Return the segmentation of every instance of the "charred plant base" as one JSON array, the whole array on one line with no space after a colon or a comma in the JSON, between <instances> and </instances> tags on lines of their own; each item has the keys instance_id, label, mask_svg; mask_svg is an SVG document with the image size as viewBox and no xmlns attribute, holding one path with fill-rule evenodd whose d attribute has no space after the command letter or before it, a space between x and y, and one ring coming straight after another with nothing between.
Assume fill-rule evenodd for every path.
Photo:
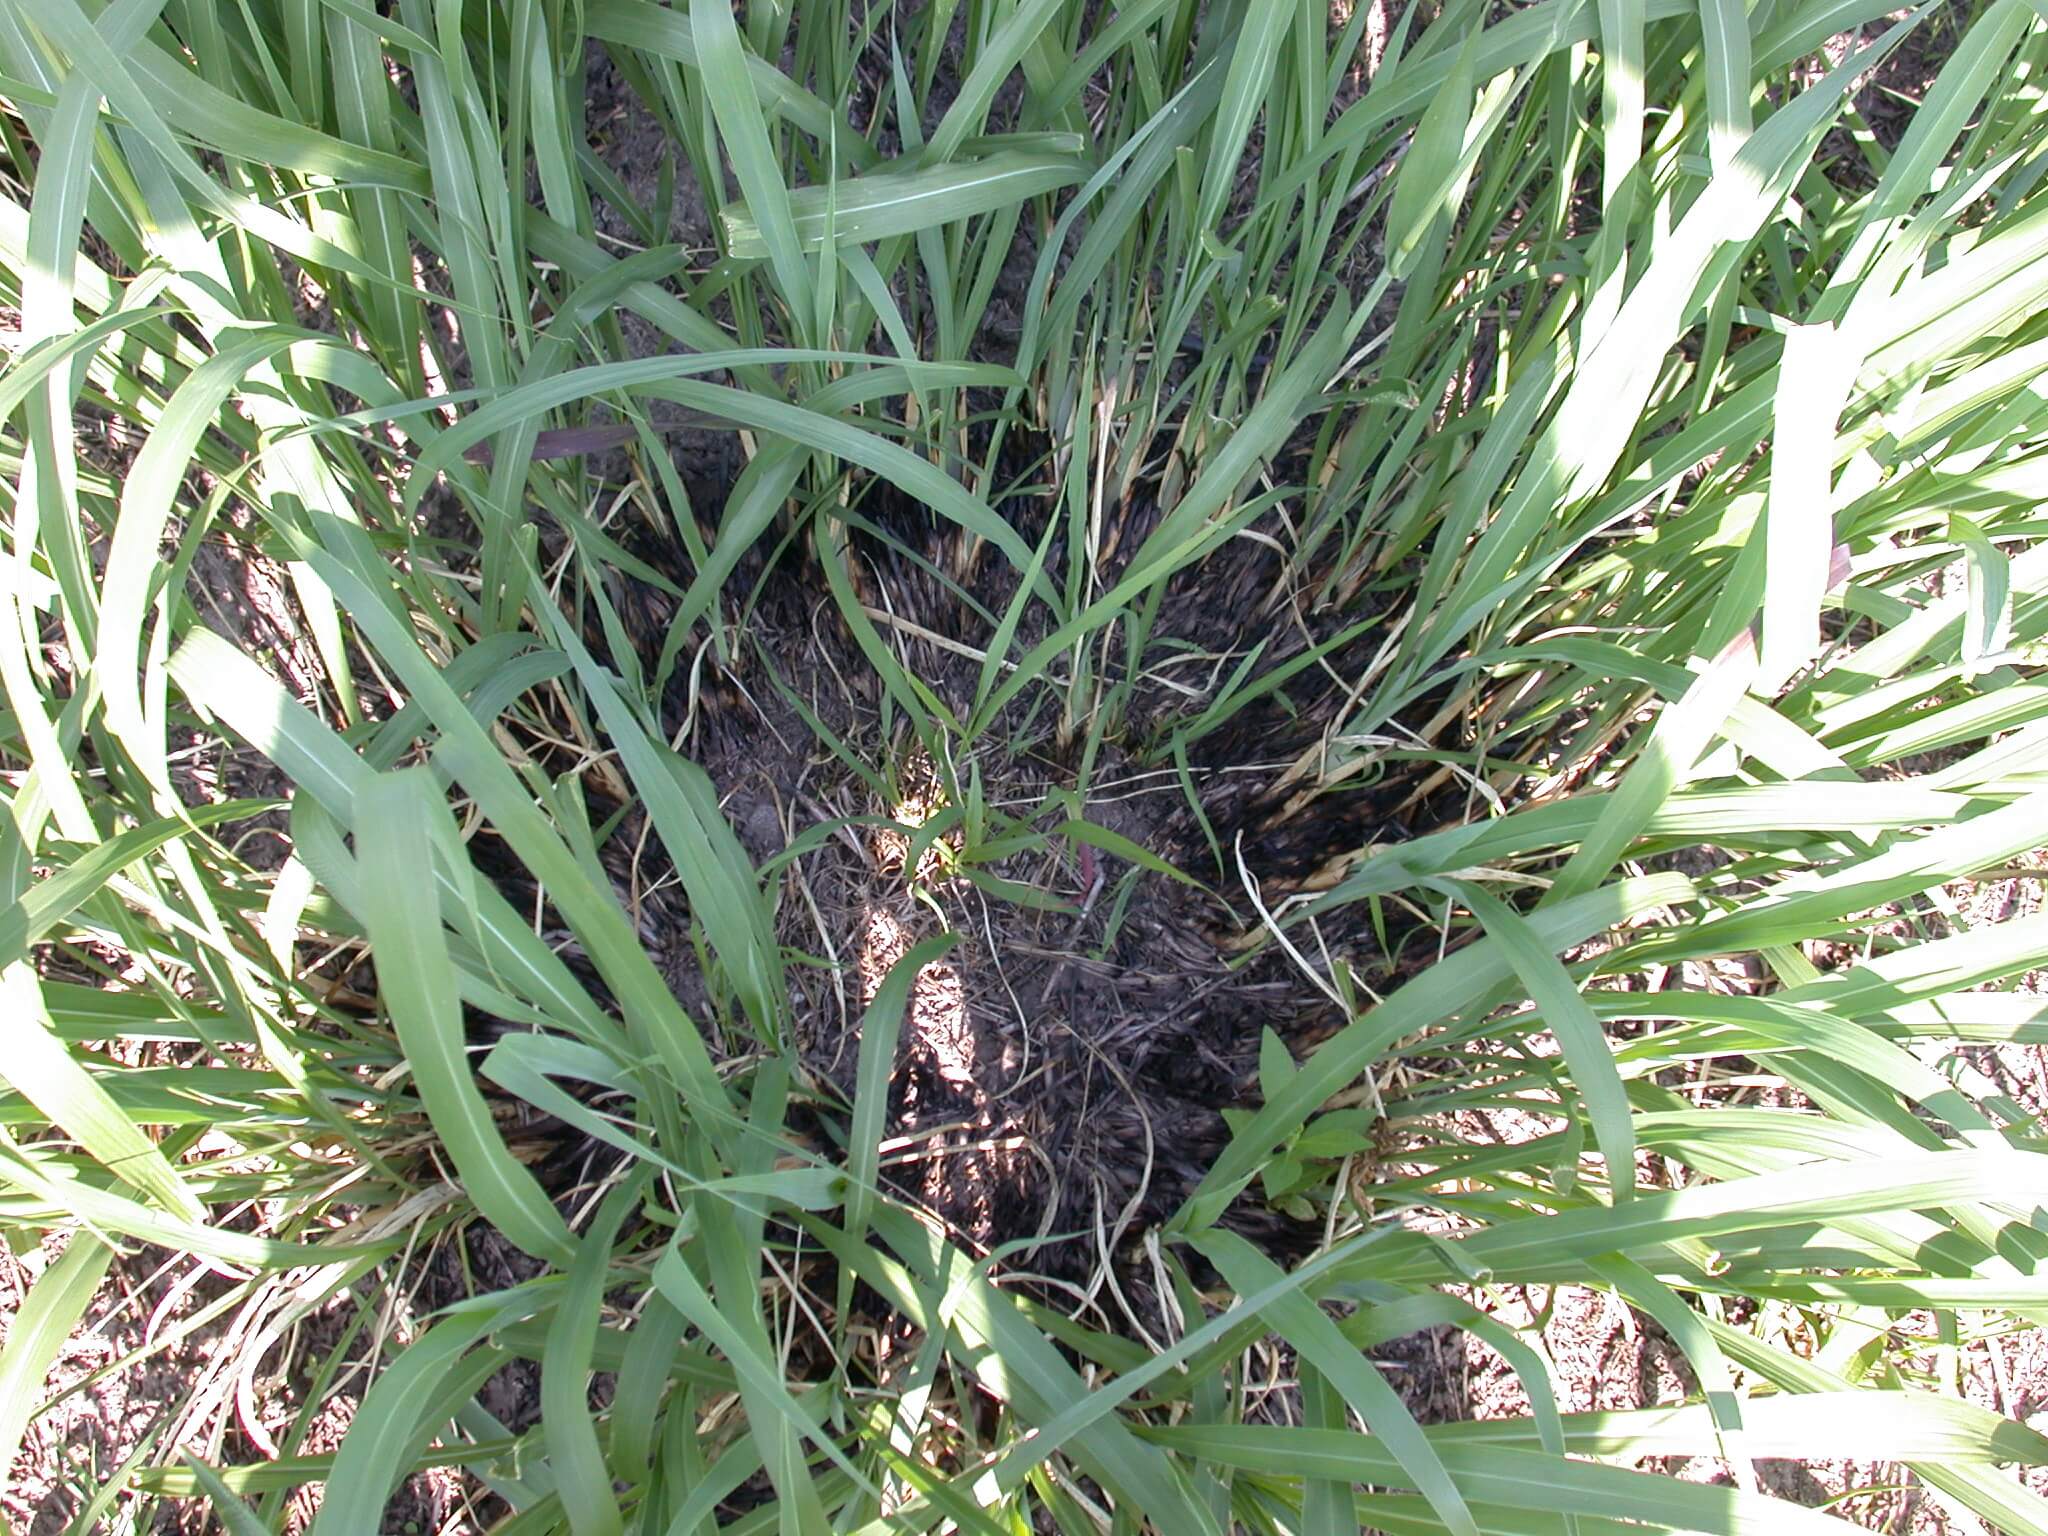
<instances>
[{"instance_id":1,"label":"charred plant base","mask_svg":"<svg viewBox=\"0 0 2048 1536\"><path fill-rule=\"evenodd\" d=\"M1011 1270L1079 1289L1133 1261L1142 1234L1174 1214L1230 1139L1225 1111L1256 1104L1260 1041L1269 1028L1297 1054L1338 1026L1337 1009L1273 946L1259 947L1244 876L1270 905L1364 844L1401 835L1406 784L1300 802L1270 787L1329 728L1342 701L1327 677L1274 695L1186 745L1184 774L1166 745L1200 699L1181 677L1235 665L1259 638L1269 642L1261 667L1279 667L1316 636L1275 589L1272 553L1247 540L1166 593L1154 639L1158 656L1208 657L1207 666L1140 674L1112 731L1062 711L1055 690L1028 691L975 742L922 741L890 703L816 571L795 553L741 574L744 643L684 657L665 691L663 729L716 782L726 814L756 864L772 868L779 938L796 963L789 1041L813 1099L819 1153L839 1157L861 1055L861 1018L893 965L921 940L951 932L952 948L918 975L899 1037L880 1161L885 1182ZM964 719L978 673L976 607L1001 613L1015 576L932 525L927 514L877 498L851 542L864 605L906 669ZM623 786L591 772L591 824L615 826L601 852L620 895L680 1001L713 1031L724 1013L717 976L706 974L675 868ZM650 676L672 606L661 591L623 577L614 600L635 627L642 674ZM1246 1198L1229 1221L1279 1256L1309 1246L1318 1230ZM1320 938L1377 985L1400 967L1356 917ZM643 529L636 553L655 568L678 557ZM976 798L983 843L969 841L958 800ZM713 1043L729 1060L761 1048L738 1034ZM1144 529L1121 530L1133 550Z\"/></svg>"},{"instance_id":2,"label":"charred plant base","mask_svg":"<svg viewBox=\"0 0 2048 1536\"><path fill-rule=\"evenodd\" d=\"M923 968L912 991L891 1091L885 1174L903 1194L940 1214L959 1235L982 1249L1009 1248L1011 1265L1074 1281L1122 1250L1125 1241L1172 1214L1228 1140L1222 1109L1243 1102L1264 1026L1298 1034L1327 1021L1303 1015L1303 988L1271 964L1231 968L1217 945L1221 905L1178 883L1061 836L1040 853L1005 861L1000 876L1063 901L1060 910L1002 903L963 879L905 871L883 838L876 858L839 844L807 872L813 895L851 957L860 990L846 1004L799 1010L801 1056L818 1078L849 1097L859 1048L859 1009L910 945L948 927L958 936L946 957ZM1086 806L1089 820L1171 860L1180 855L1178 786L1113 765ZM1029 779L1022 763L1001 786L1027 803L1041 802L1058 781Z\"/></svg>"}]
</instances>

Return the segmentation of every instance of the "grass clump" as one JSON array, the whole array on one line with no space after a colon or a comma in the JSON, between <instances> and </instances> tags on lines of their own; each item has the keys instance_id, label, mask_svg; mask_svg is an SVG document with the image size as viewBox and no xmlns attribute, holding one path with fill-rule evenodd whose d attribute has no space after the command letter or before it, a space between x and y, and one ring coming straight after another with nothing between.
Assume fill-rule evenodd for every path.
<instances>
[{"instance_id":1,"label":"grass clump","mask_svg":"<svg viewBox=\"0 0 2048 1536\"><path fill-rule=\"evenodd\" d=\"M0 1471L49 1397L42 1383L117 1255L177 1254L230 1340L132 1451L68 1495L74 1529L201 1499L235 1529L370 1530L406 1479L459 1468L477 1517L507 1531L1738 1531L1828 1519L1769 1493L1758 1459L1878 1456L2001 1532L2048 1530L2048 1508L2010 1470L2048 1461L2048 1440L1950 1390L1957 1353L2034 1324L2048 1249L2038 1115L1981 1074L1979 1048L2040 1046L2044 921L1972 922L1957 883L2011 874L2043 827L2044 408L2043 18L2020 0L1898 14L1877 3L1340 7L1161 0L942 4L0 0L0 291L22 322L0 385L5 501L0 1228L50 1252L0 1355ZM1566 1413L1542 1331L1496 1305L1527 1287L1596 1287L1660 1330L1686 1365L1684 1405ZM1373 1363L1383 1345L1427 1327L1468 1331L1520 1377L1524 1418L1429 1423ZM534 1387L512 1423L477 1395L511 1369ZM1646 1467L1682 1455L1720 1464L1712 1485Z\"/></svg>"}]
</instances>

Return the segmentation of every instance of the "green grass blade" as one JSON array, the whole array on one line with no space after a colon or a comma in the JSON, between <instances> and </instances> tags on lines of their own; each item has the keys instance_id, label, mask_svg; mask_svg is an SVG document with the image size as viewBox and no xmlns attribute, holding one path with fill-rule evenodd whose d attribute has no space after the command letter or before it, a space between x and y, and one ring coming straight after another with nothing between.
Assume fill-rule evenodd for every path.
<instances>
[{"instance_id":1,"label":"green grass blade","mask_svg":"<svg viewBox=\"0 0 2048 1536\"><path fill-rule=\"evenodd\" d=\"M741 191L759 229L789 312L797 318L801 340L816 306L811 273L804 260L790 202L790 190L778 163L761 107L748 76L748 56L729 5L722 0L690 0L689 16L700 64L699 78L712 110Z\"/></svg>"},{"instance_id":2,"label":"green grass blade","mask_svg":"<svg viewBox=\"0 0 2048 1536\"><path fill-rule=\"evenodd\" d=\"M1707 82L1710 158L1716 173L1726 173L1752 128L1750 101L1752 74L1750 22L1744 0L1700 0Z\"/></svg>"},{"instance_id":3,"label":"green grass blade","mask_svg":"<svg viewBox=\"0 0 2048 1536\"><path fill-rule=\"evenodd\" d=\"M986 158L899 171L879 170L851 180L793 191L786 197L797 242L803 252L866 244L987 214L1081 181L1089 167L1071 154L994 153ZM767 237L746 203L722 209L728 249L736 259L769 256Z\"/></svg>"},{"instance_id":4,"label":"green grass blade","mask_svg":"<svg viewBox=\"0 0 2048 1536\"><path fill-rule=\"evenodd\" d=\"M1195 212L1195 228L1207 231L1219 231L1224 206L1237 182L1242 154L1254 121L1273 84L1275 70L1294 13L1285 3L1249 6L1233 40L1221 98L1211 130L1208 155Z\"/></svg>"},{"instance_id":5,"label":"green grass blade","mask_svg":"<svg viewBox=\"0 0 2048 1536\"><path fill-rule=\"evenodd\" d=\"M1610 1189L1617 1200L1633 1196L1636 1186L1636 1150L1629 1102L1601 1024L1550 947L1537 939L1526 920L1488 892L1468 882L1450 882L1451 888L1471 909L1501 948L1517 977L1556 1034L1607 1165Z\"/></svg>"},{"instance_id":6,"label":"green grass blade","mask_svg":"<svg viewBox=\"0 0 2048 1536\"><path fill-rule=\"evenodd\" d=\"M405 1452L423 1426L420 1421L430 1399L498 1319L491 1313L446 1318L422 1334L385 1367L363 1397L331 1464L321 1505L310 1530L313 1536L366 1536L381 1529L384 1505L409 1464Z\"/></svg>"},{"instance_id":7,"label":"green grass blade","mask_svg":"<svg viewBox=\"0 0 2048 1536\"><path fill-rule=\"evenodd\" d=\"M0 1064L0 1076L75 1140L103 1168L155 1200L162 1208L197 1224L207 1221L207 1211L162 1153L99 1082L73 1058L49 1024L37 978L28 965L16 961L0 972L0 1004L14 1021L12 1047Z\"/></svg>"},{"instance_id":8,"label":"green grass blade","mask_svg":"<svg viewBox=\"0 0 2048 1536\"><path fill-rule=\"evenodd\" d=\"M1360 1016L1322 1046L1290 1080L1284 1092L1268 1102L1241 1128L1175 1218L1175 1225L1199 1230L1214 1218L1286 1136L1299 1127L1314 1110L1351 1083L1370 1062L1404 1036L1452 1016L1480 1001L1512 976L1512 967L1492 940L1465 949L1410 982L1376 1008ZM1560 950L1641 912L1690 899L1691 882L1668 875L1624 881L1533 913L1527 921L1541 945Z\"/></svg>"},{"instance_id":9,"label":"green grass blade","mask_svg":"<svg viewBox=\"0 0 2048 1536\"><path fill-rule=\"evenodd\" d=\"M592 1420L589 1397L592 1354L614 1245L619 1229L646 1188L645 1176L631 1176L611 1189L585 1233L566 1278L566 1289L556 1308L542 1359L541 1413L551 1472L573 1530L593 1536L617 1536L625 1529L604 1453Z\"/></svg>"},{"instance_id":10,"label":"green grass blade","mask_svg":"<svg viewBox=\"0 0 2048 1536\"><path fill-rule=\"evenodd\" d=\"M507 1149L469 1067L466 1036L434 886L420 878L420 859L449 857L453 830L435 823L444 815L432 778L422 770L408 770L371 779L358 797L359 871L364 885L371 942L379 957L378 980L421 1098L471 1198L500 1231L526 1252L565 1265L575 1256L576 1243L530 1171Z\"/></svg>"},{"instance_id":11,"label":"green grass blade","mask_svg":"<svg viewBox=\"0 0 2048 1536\"><path fill-rule=\"evenodd\" d=\"M924 149L926 164L938 164L954 159L971 136L979 132L1000 87L1062 10L1061 0L1020 0L977 51L975 63Z\"/></svg>"},{"instance_id":12,"label":"green grass blade","mask_svg":"<svg viewBox=\"0 0 2048 1536\"><path fill-rule=\"evenodd\" d=\"M74 1232L62 1255L35 1280L11 1320L5 1350L0 1352L0 1495L6 1494L23 1433L35 1411L46 1378L65 1343L86 1312L114 1255L112 1249L87 1232Z\"/></svg>"},{"instance_id":13,"label":"green grass blade","mask_svg":"<svg viewBox=\"0 0 2048 1536\"><path fill-rule=\"evenodd\" d=\"M845 1229L850 1242L864 1244L878 1190L880 1159L890 1084L897 1062L897 1044L905 1011L920 972L950 950L957 936L949 934L927 939L912 948L888 971L862 1018L853 1115L849 1132ZM841 1281L840 1312L846 1313L853 1276L847 1271Z\"/></svg>"},{"instance_id":14,"label":"green grass blade","mask_svg":"<svg viewBox=\"0 0 2048 1536\"><path fill-rule=\"evenodd\" d=\"M1371 1437L1386 1447L1401 1468L1396 1480L1423 1493L1451 1536L1476 1536L1477 1528L1456 1483L1405 1406L1374 1365L1345 1340L1333 1322L1309 1298L1292 1293L1272 1303L1264 1314L1278 1332L1339 1390L1365 1424ZM1196 1239L1196 1244L1240 1294L1253 1294L1268 1287L1280 1274L1272 1262L1237 1235L1215 1230Z\"/></svg>"},{"instance_id":15,"label":"green grass blade","mask_svg":"<svg viewBox=\"0 0 2048 1536\"><path fill-rule=\"evenodd\" d=\"M1831 585L1830 567L1835 538L1832 519L1836 426L1860 361L1851 338L1832 326L1795 326L1786 337L1775 402L1769 508L1766 517L1766 571L1758 693L1771 694L1819 652L1822 599Z\"/></svg>"},{"instance_id":16,"label":"green grass blade","mask_svg":"<svg viewBox=\"0 0 2048 1536\"><path fill-rule=\"evenodd\" d=\"M1802 1532L1822 1536L1838 1530L1839 1522L1818 1512L1725 1487L1688 1483L1593 1462L1568 1460L1499 1447L1467 1448L1439 1446L1444 1466L1477 1505L1638 1520L1651 1510L1675 1528L1733 1536L1760 1536L1766 1532ZM1271 1476L1316 1477L1381 1486L1408 1486L1399 1461L1371 1438L1341 1431L1247 1425L1221 1426L1192 1425L1148 1432L1155 1442L1218 1465Z\"/></svg>"}]
</instances>

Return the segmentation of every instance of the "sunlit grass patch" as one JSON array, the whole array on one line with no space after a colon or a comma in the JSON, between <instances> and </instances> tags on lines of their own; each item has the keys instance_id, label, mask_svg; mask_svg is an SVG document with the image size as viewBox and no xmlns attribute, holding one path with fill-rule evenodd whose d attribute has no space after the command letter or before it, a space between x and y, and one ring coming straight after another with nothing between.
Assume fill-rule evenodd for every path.
<instances>
[{"instance_id":1,"label":"sunlit grass patch","mask_svg":"<svg viewBox=\"0 0 2048 1536\"><path fill-rule=\"evenodd\" d=\"M2032 881L2044 824L2048 226L2038 94L2048 26L2023 0L1895 13L1883 5L1415 7L980 0L909 8L642 0L0 4L0 304L19 319L0 379L0 996L0 1230L25 1261L0 1362L0 1499L19 1525L350 1531L398 1516L528 1531L1742 1531L1941 1510L1960 1527L2048 1530L2015 1352L2043 1305L2043 915L1969 886ZM75 1341L128 1327L97 1381L176 1358L175 1391L61 1476L42 1450L91 1396ZM1592 1397L1543 1294L1652 1341L1662 1402ZM1428 1333L1482 1350L1510 1412L1474 1425L1399 1341Z\"/></svg>"}]
</instances>

